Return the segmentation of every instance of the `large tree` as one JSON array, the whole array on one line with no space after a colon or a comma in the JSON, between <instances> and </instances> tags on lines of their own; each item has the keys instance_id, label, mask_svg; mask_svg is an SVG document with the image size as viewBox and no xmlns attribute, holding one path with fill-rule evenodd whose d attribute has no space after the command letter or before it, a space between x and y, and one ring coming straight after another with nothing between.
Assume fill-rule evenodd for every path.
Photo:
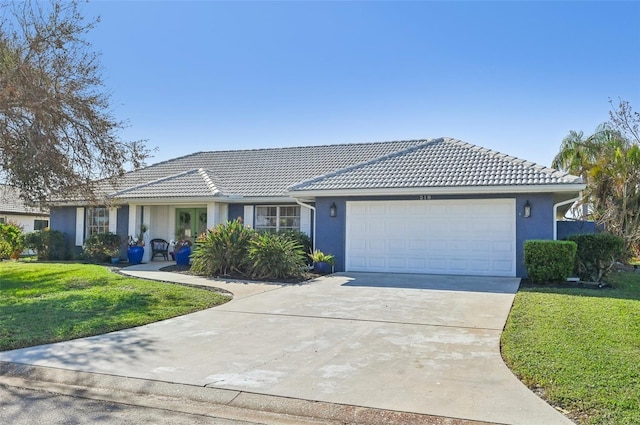
<instances>
[{"instance_id":1,"label":"large tree","mask_svg":"<svg viewBox=\"0 0 640 425\"><path fill-rule=\"evenodd\" d=\"M640 125L640 114L634 113L628 102L621 100L617 107L611 102L610 121L600 125L592 135L585 137L583 133L573 131L563 139L560 151L554 159L553 166L583 177L587 186L582 202L589 205L592 217L599 223L603 224L607 230L624 238L629 249L640 253L640 139L638 129Z\"/></svg>"},{"instance_id":2,"label":"large tree","mask_svg":"<svg viewBox=\"0 0 640 425\"><path fill-rule=\"evenodd\" d=\"M149 153L142 141L122 141L119 135L124 123L115 119L110 110L109 98L100 75L99 55L93 51L85 36L99 20L86 21L82 15L77 0L52 0L48 3L16 0L12 2L0 0L0 182L18 187L26 201L41 202L51 199L78 197L88 200L97 200L97 179L115 179L123 174L128 167L136 168L142 166Z\"/></svg>"}]
</instances>

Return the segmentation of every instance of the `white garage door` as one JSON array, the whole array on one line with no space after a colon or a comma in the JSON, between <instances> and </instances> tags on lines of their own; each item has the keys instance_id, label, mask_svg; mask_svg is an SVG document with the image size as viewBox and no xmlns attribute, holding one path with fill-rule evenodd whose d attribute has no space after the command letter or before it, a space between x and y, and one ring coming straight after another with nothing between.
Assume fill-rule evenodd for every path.
<instances>
[{"instance_id":1,"label":"white garage door","mask_svg":"<svg viewBox=\"0 0 640 425\"><path fill-rule=\"evenodd\" d=\"M515 199L492 199L488 200L431 200L409 201L359 201L347 202L346 242L346 271L355 271L446 274L500 276L515 276Z\"/></svg>"}]
</instances>

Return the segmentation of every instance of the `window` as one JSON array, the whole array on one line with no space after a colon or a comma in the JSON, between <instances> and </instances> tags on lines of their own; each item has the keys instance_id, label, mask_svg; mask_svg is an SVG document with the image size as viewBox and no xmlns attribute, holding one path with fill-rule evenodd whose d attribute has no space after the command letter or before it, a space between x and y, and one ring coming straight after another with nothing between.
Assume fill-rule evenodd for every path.
<instances>
[{"instance_id":1,"label":"window","mask_svg":"<svg viewBox=\"0 0 640 425\"><path fill-rule=\"evenodd\" d=\"M272 232L276 232L282 230L300 230L300 206L257 206L255 212L255 226L256 230Z\"/></svg>"},{"instance_id":2,"label":"window","mask_svg":"<svg viewBox=\"0 0 640 425\"><path fill-rule=\"evenodd\" d=\"M43 230L47 228L49 225L49 224L48 220L36 219L34 221L34 229L35 231L39 230Z\"/></svg>"},{"instance_id":3,"label":"window","mask_svg":"<svg viewBox=\"0 0 640 425\"><path fill-rule=\"evenodd\" d=\"M4 217L0 217L0 223L5 223L5 218Z\"/></svg>"},{"instance_id":4,"label":"window","mask_svg":"<svg viewBox=\"0 0 640 425\"><path fill-rule=\"evenodd\" d=\"M88 237L94 234L99 233L105 233L109 232L109 212L108 208L104 207L93 207L91 208L87 208L87 217L86 222L87 226L86 231L86 236Z\"/></svg>"}]
</instances>

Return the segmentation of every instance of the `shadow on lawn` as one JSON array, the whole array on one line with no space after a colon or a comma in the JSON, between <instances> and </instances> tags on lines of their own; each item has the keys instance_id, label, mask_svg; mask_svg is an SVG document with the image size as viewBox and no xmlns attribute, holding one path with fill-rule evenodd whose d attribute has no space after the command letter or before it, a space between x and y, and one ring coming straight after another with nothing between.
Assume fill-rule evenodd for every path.
<instances>
[{"instance_id":1,"label":"shadow on lawn","mask_svg":"<svg viewBox=\"0 0 640 425\"><path fill-rule=\"evenodd\" d=\"M551 293L564 295L586 297L609 298L640 301L640 278L639 285L624 285L618 284L608 285L601 287L594 283L565 283L561 282L555 283L540 284L524 281L520 284L519 292L530 292Z\"/></svg>"},{"instance_id":2,"label":"shadow on lawn","mask_svg":"<svg viewBox=\"0 0 640 425\"><path fill-rule=\"evenodd\" d=\"M0 365L6 362L24 365L34 365L88 372L109 373L117 374L117 370L111 370L110 365L116 362L129 364L143 362L150 353L161 353L165 351L156 341L138 335L137 327L116 332L86 338L24 348L4 352L0 352Z\"/></svg>"}]
</instances>

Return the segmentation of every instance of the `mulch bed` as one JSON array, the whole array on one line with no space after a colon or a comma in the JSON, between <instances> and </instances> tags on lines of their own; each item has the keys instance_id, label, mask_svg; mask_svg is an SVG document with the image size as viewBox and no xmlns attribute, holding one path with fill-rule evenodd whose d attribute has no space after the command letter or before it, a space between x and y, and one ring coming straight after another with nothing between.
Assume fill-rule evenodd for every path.
<instances>
[{"instance_id":1,"label":"mulch bed","mask_svg":"<svg viewBox=\"0 0 640 425\"><path fill-rule=\"evenodd\" d=\"M264 282L293 284L302 283L316 278L322 276L317 274L306 272L299 278L280 279L276 280L250 278L239 274L235 274L220 276L211 276L217 278L233 280L241 280L245 281L248 280ZM190 266L180 265L170 265L160 269L161 271L177 273L189 275L195 275L190 270Z\"/></svg>"}]
</instances>

